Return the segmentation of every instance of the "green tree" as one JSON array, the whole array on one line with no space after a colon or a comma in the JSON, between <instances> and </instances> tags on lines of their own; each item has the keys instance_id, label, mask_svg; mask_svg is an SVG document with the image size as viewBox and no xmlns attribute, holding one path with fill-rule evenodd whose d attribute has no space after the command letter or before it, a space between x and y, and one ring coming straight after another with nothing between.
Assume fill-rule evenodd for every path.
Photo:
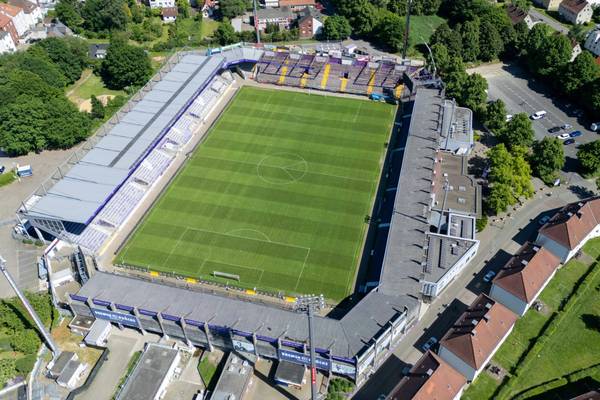
<instances>
[{"instance_id":1,"label":"green tree","mask_svg":"<svg viewBox=\"0 0 600 400\"><path fill-rule=\"evenodd\" d=\"M543 140L534 142L532 147L531 164L534 173L548 185L552 184L558 176L558 171L564 166L565 160L563 146L561 142L556 137L545 137Z\"/></svg>"},{"instance_id":2,"label":"green tree","mask_svg":"<svg viewBox=\"0 0 600 400\"><path fill-rule=\"evenodd\" d=\"M537 24L531 29L526 42L527 60L530 70L535 73L544 76L551 76L570 60L572 50L570 41L566 36L562 35L551 34L550 28L545 24Z\"/></svg>"},{"instance_id":3,"label":"green tree","mask_svg":"<svg viewBox=\"0 0 600 400\"><path fill-rule=\"evenodd\" d=\"M499 140L512 150L516 146L530 147L533 142L534 136L534 132L531 121L526 113L518 113L504 126L506 127L496 134Z\"/></svg>"},{"instance_id":4,"label":"green tree","mask_svg":"<svg viewBox=\"0 0 600 400\"><path fill-rule=\"evenodd\" d=\"M91 117L95 119L103 119L105 115L105 112L104 107L101 101L94 95L92 95L91 98Z\"/></svg>"},{"instance_id":5,"label":"green tree","mask_svg":"<svg viewBox=\"0 0 600 400\"><path fill-rule=\"evenodd\" d=\"M6 359L0 359L0 387L4 387L8 381L16 375L16 371L15 360L11 358Z\"/></svg>"},{"instance_id":6,"label":"green tree","mask_svg":"<svg viewBox=\"0 0 600 400\"><path fill-rule=\"evenodd\" d=\"M447 49L449 54L452 56L461 56L462 48L462 39L460 34L456 31L451 29L447 23L442 23L434 32L431 37L430 40L431 45L440 44L444 45Z\"/></svg>"},{"instance_id":7,"label":"green tree","mask_svg":"<svg viewBox=\"0 0 600 400\"><path fill-rule=\"evenodd\" d=\"M246 0L221 0L219 3L219 8L222 15L225 18L231 19L243 14L251 7L251 3Z\"/></svg>"},{"instance_id":8,"label":"green tree","mask_svg":"<svg viewBox=\"0 0 600 400\"><path fill-rule=\"evenodd\" d=\"M404 20L398 15L386 10L383 10L378 20L375 30L377 39L384 45L388 47L391 51L396 52L402 49L404 41Z\"/></svg>"},{"instance_id":9,"label":"green tree","mask_svg":"<svg viewBox=\"0 0 600 400\"><path fill-rule=\"evenodd\" d=\"M237 35L233 27L227 18L224 18L217 28L213 34L213 36L217 42L221 45L227 45L233 43L235 43L238 39Z\"/></svg>"},{"instance_id":10,"label":"green tree","mask_svg":"<svg viewBox=\"0 0 600 400\"><path fill-rule=\"evenodd\" d=\"M83 23L83 19L81 16L79 8L81 3L76 0L59 0L55 7L56 16L59 20L72 29L76 29L80 27Z\"/></svg>"},{"instance_id":11,"label":"green tree","mask_svg":"<svg viewBox=\"0 0 600 400\"><path fill-rule=\"evenodd\" d=\"M107 32L115 30L124 30L131 19L131 13L127 4L126 0L86 0L82 8L81 13L84 20L84 27L94 32Z\"/></svg>"},{"instance_id":12,"label":"green tree","mask_svg":"<svg viewBox=\"0 0 600 400\"><path fill-rule=\"evenodd\" d=\"M88 64L88 46L84 40L74 37L66 38L49 38L41 41L35 45L44 49L51 61L59 67L66 79L68 83L73 83L79 79L83 70Z\"/></svg>"},{"instance_id":13,"label":"green tree","mask_svg":"<svg viewBox=\"0 0 600 400\"><path fill-rule=\"evenodd\" d=\"M377 8L368 0L337 0L336 5L340 15L342 15L347 18L354 32L358 35L369 35L375 28L377 21Z\"/></svg>"},{"instance_id":14,"label":"green tree","mask_svg":"<svg viewBox=\"0 0 600 400\"><path fill-rule=\"evenodd\" d=\"M177 0L176 3L178 9L178 13L180 18L189 18L190 14L190 4L188 0Z\"/></svg>"},{"instance_id":15,"label":"green tree","mask_svg":"<svg viewBox=\"0 0 600 400\"><path fill-rule=\"evenodd\" d=\"M480 49L479 58L484 61L490 61L496 59L503 50L504 48L504 43L497 28L490 22L485 20L481 22L480 26L479 49Z\"/></svg>"},{"instance_id":16,"label":"green tree","mask_svg":"<svg viewBox=\"0 0 600 400\"><path fill-rule=\"evenodd\" d=\"M38 46L33 46L24 52L18 52L10 55L6 55L0 59L0 66L7 69L27 71L31 72L37 75L47 84L55 88L63 89L66 84L66 79L59 67L51 61L48 55L44 49Z\"/></svg>"},{"instance_id":17,"label":"green tree","mask_svg":"<svg viewBox=\"0 0 600 400\"><path fill-rule=\"evenodd\" d=\"M480 32L480 22L478 18L474 20L465 22L464 24L458 26L459 30L462 40L462 52L461 52L463 60L468 62L472 62L477 60L480 52L480 46L479 42Z\"/></svg>"},{"instance_id":18,"label":"green tree","mask_svg":"<svg viewBox=\"0 0 600 400\"><path fill-rule=\"evenodd\" d=\"M497 213L505 211L508 206L513 205L521 198L530 198L533 194L533 186L531 182L531 169L525 158L527 153L527 148L520 146L513 147L510 154L505 146L501 143L488 151L488 156L491 171L489 177L490 193L487 199L487 205L493 212Z\"/></svg>"},{"instance_id":19,"label":"green tree","mask_svg":"<svg viewBox=\"0 0 600 400\"><path fill-rule=\"evenodd\" d=\"M488 129L494 132L502 132L506 124L506 116L507 114L504 102L500 99L499 99L488 104L486 108L485 123Z\"/></svg>"},{"instance_id":20,"label":"green tree","mask_svg":"<svg viewBox=\"0 0 600 400\"><path fill-rule=\"evenodd\" d=\"M583 173L587 175L593 175L597 174L600 169L600 139L592 142L580 145L577 153L577 157L581 166Z\"/></svg>"},{"instance_id":21,"label":"green tree","mask_svg":"<svg viewBox=\"0 0 600 400\"><path fill-rule=\"evenodd\" d=\"M352 31L351 27L348 21L345 17L338 15L333 15L326 19L323 25L322 31L322 35L325 39L330 40L343 40L349 37Z\"/></svg>"},{"instance_id":22,"label":"green tree","mask_svg":"<svg viewBox=\"0 0 600 400\"><path fill-rule=\"evenodd\" d=\"M26 376L28 373L32 371L34 366L37 359L37 358L35 354L31 354L18 359L15 363L15 368L17 373L21 374Z\"/></svg>"},{"instance_id":23,"label":"green tree","mask_svg":"<svg viewBox=\"0 0 600 400\"><path fill-rule=\"evenodd\" d=\"M442 73L447 70L450 64L451 60L447 47L443 44L437 43L431 46L431 51L433 55L433 60L435 64L435 68L437 68L438 72ZM431 72L433 70L433 65L431 57L428 56L428 66Z\"/></svg>"},{"instance_id":24,"label":"green tree","mask_svg":"<svg viewBox=\"0 0 600 400\"><path fill-rule=\"evenodd\" d=\"M124 38L117 35L112 35L110 44L107 49L107 53L101 67L101 75L104 82L109 88L116 89L123 89L127 87L143 86L150 77L152 70L150 58L142 48L135 46L129 45Z\"/></svg>"},{"instance_id":25,"label":"green tree","mask_svg":"<svg viewBox=\"0 0 600 400\"><path fill-rule=\"evenodd\" d=\"M487 97L486 91L488 87L486 79L478 73L474 73L467 76L459 98L459 103L464 106L476 112L482 111Z\"/></svg>"},{"instance_id":26,"label":"green tree","mask_svg":"<svg viewBox=\"0 0 600 400\"><path fill-rule=\"evenodd\" d=\"M593 55L589 51L584 51L576 57L573 62L566 64L562 74L558 77L565 92L570 95L576 95L581 89L588 88L594 81L600 77L600 67L597 63Z\"/></svg>"},{"instance_id":27,"label":"green tree","mask_svg":"<svg viewBox=\"0 0 600 400\"><path fill-rule=\"evenodd\" d=\"M11 346L14 351L20 352L26 354L35 354L41 344L41 341L37 333L34 329L26 329L16 334L11 336Z\"/></svg>"},{"instance_id":28,"label":"green tree","mask_svg":"<svg viewBox=\"0 0 600 400\"><path fill-rule=\"evenodd\" d=\"M600 78L598 78L589 86L589 90L585 90L582 97L584 106L587 110L589 110L591 115L595 115L596 116L600 115Z\"/></svg>"}]
</instances>

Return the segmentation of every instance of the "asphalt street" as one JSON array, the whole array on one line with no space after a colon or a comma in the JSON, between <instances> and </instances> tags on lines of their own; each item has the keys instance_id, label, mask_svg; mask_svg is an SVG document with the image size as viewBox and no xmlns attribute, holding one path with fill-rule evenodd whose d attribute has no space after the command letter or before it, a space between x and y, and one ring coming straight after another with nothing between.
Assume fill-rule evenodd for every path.
<instances>
[{"instance_id":1,"label":"asphalt street","mask_svg":"<svg viewBox=\"0 0 600 400\"><path fill-rule=\"evenodd\" d=\"M533 8L529 9L529 14L534 22L537 21L541 21L545 23L555 30L565 35L569 33L569 29L556 20Z\"/></svg>"},{"instance_id":2,"label":"asphalt street","mask_svg":"<svg viewBox=\"0 0 600 400\"><path fill-rule=\"evenodd\" d=\"M536 139L541 139L547 136L555 136L561 133L569 133L576 130L582 131L583 135L574 139L576 143L564 146L567 159L565 171L573 171L576 158L577 147L581 144L586 143L600 139L597 133L593 132L589 129L590 123L595 121L586 121L583 116L579 116L578 109L573 105L558 98L552 97L546 87L535 80L519 66L511 64L493 64L482 66L468 71L477 72L486 78L488 83L488 98L492 100L501 99L505 103L508 114L525 113L529 115L537 111L547 111L547 115L539 120L532 121ZM548 132L549 128L570 124L573 128L553 134Z\"/></svg>"}]
</instances>

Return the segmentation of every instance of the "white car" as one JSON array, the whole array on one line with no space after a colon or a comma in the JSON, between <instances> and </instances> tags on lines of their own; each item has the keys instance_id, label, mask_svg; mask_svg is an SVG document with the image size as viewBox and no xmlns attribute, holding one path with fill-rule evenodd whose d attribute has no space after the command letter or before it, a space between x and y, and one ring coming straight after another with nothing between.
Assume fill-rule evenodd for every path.
<instances>
[{"instance_id":1,"label":"white car","mask_svg":"<svg viewBox=\"0 0 600 400\"><path fill-rule=\"evenodd\" d=\"M568 133L563 133L556 136L556 137L561 140L565 140L570 138L570 134Z\"/></svg>"},{"instance_id":2,"label":"white car","mask_svg":"<svg viewBox=\"0 0 600 400\"><path fill-rule=\"evenodd\" d=\"M488 271L483 278L484 283L485 282L489 282L493 279L496 274L494 271Z\"/></svg>"},{"instance_id":3,"label":"white car","mask_svg":"<svg viewBox=\"0 0 600 400\"><path fill-rule=\"evenodd\" d=\"M505 121L508 122L509 122L513 119L513 115L511 114L507 114L506 117Z\"/></svg>"},{"instance_id":4,"label":"white car","mask_svg":"<svg viewBox=\"0 0 600 400\"><path fill-rule=\"evenodd\" d=\"M544 117L547 113L546 111L542 110L543 111L538 111L534 113L529 117L534 120L538 120Z\"/></svg>"}]
</instances>

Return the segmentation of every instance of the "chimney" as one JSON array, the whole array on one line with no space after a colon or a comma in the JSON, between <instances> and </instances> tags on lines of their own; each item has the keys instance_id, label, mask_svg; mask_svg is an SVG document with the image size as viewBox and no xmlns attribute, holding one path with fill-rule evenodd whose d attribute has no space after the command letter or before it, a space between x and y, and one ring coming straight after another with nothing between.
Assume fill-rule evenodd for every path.
<instances>
[{"instance_id":1,"label":"chimney","mask_svg":"<svg viewBox=\"0 0 600 400\"><path fill-rule=\"evenodd\" d=\"M571 212L569 212L567 213L568 217L572 217L573 215L573 213Z\"/></svg>"},{"instance_id":2,"label":"chimney","mask_svg":"<svg viewBox=\"0 0 600 400\"><path fill-rule=\"evenodd\" d=\"M488 302L488 303L485 304L485 308L489 310L492 308L492 304Z\"/></svg>"},{"instance_id":3,"label":"chimney","mask_svg":"<svg viewBox=\"0 0 600 400\"><path fill-rule=\"evenodd\" d=\"M529 263L528 262L527 260L521 260L521 264L525 266Z\"/></svg>"},{"instance_id":4,"label":"chimney","mask_svg":"<svg viewBox=\"0 0 600 400\"><path fill-rule=\"evenodd\" d=\"M477 325L478 321L475 319L474 318L471 322L472 325L475 326Z\"/></svg>"}]
</instances>

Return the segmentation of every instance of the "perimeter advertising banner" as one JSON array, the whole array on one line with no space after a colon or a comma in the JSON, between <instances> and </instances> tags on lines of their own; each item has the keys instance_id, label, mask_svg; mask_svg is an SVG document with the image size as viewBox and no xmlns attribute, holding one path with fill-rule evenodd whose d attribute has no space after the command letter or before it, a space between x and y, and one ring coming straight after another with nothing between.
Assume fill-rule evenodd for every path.
<instances>
[{"instance_id":1,"label":"perimeter advertising banner","mask_svg":"<svg viewBox=\"0 0 600 400\"><path fill-rule=\"evenodd\" d=\"M294 351L288 350L278 349L278 355L280 360L287 361L308 366L312 365L311 364L310 359L310 355ZM316 367L322 370L331 370L331 361L327 359L319 357L316 357Z\"/></svg>"},{"instance_id":2,"label":"perimeter advertising banner","mask_svg":"<svg viewBox=\"0 0 600 400\"><path fill-rule=\"evenodd\" d=\"M111 322L117 323L138 328L138 323L136 317L132 315L124 314L112 311L93 308L90 308L95 318L100 319L107 320Z\"/></svg>"},{"instance_id":3,"label":"perimeter advertising banner","mask_svg":"<svg viewBox=\"0 0 600 400\"><path fill-rule=\"evenodd\" d=\"M256 352L253 344L246 341L242 341L234 339L232 339L233 346L235 350L242 352L252 353Z\"/></svg>"}]
</instances>

